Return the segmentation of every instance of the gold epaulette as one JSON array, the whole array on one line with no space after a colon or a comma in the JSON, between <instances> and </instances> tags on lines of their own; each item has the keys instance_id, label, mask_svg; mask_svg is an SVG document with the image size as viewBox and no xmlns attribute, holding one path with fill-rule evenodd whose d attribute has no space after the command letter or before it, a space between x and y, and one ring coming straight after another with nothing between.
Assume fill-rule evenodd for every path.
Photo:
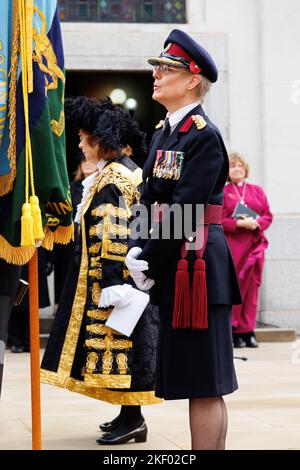
<instances>
[{"instance_id":1,"label":"gold epaulette","mask_svg":"<svg viewBox=\"0 0 300 470\"><path fill-rule=\"evenodd\" d=\"M141 168L137 168L133 173L133 184L137 187L141 184L143 180L142 176L142 172L143 172Z\"/></svg>"},{"instance_id":2,"label":"gold epaulette","mask_svg":"<svg viewBox=\"0 0 300 470\"><path fill-rule=\"evenodd\" d=\"M142 180L142 171L139 167L133 171L129 169L122 164L114 161L107 164L102 171L97 184L97 192L101 191L106 185L113 184L118 187L125 199L127 206L130 207L136 199L136 195L137 187L141 184Z\"/></svg>"},{"instance_id":3,"label":"gold epaulette","mask_svg":"<svg viewBox=\"0 0 300 470\"><path fill-rule=\"evenodd\" d=\"M207 126L207 123L203 117L204 116L198 115L192 115L191 117L196 126L198 130L201 130Z\"/></svg>"},{"instance_id":4,"label":"gold epaulette","mask_svg":"<svg viewBox=\"0 0 300 470\"><path fill-rule=\"evenodd\" d=\"M155 127L155 129L161 129L159 128L163 127L164 123L164 120L160 120L159 122Z\"/></svg>"}]
</instances>

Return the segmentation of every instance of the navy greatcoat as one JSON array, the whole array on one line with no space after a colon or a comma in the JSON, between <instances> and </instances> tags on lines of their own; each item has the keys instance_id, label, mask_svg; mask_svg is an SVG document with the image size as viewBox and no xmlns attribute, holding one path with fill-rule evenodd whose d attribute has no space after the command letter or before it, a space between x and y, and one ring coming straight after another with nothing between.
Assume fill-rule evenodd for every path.
<instances>
[{"instance_id":1,"label":"navy greatcoat","mask_svg":"<svg viewBox=\"0 0 300 470\"><path fill-rule=\"evenodd\" d=\"M138 258L148 261L150 269L144 273L156 281L151 293L159 307L160 319L156 379L156 396L167 399L176 399L219 396L233 392L238 387L233 362L231 323L231 305L241 303L240 292L233 262L221 225L210 225L204 258L206 266L208 305L208 330L172 329L172 322L176 271L183 239L146 239L131 240L130 246L140 246L143 250ZM154 202L172 204L205 204L222 205L223 191L229 168L227 153L220 132L204 113L203 108L199 105L188 113L159 148L163 129L156 131L153 137L148 158L144 167L143 176L144 187L140 202L149 208ZM153 172L157 151L162 149L183 152L184 158L182 172L178 180L174 179L154 176ZM185 125L192 116L199 116L206 121L206 126L200 129L193 123L189 126ZM188 257L191 271L195 257L194 252L189 252Z\"/></svg>"}]
</instances>

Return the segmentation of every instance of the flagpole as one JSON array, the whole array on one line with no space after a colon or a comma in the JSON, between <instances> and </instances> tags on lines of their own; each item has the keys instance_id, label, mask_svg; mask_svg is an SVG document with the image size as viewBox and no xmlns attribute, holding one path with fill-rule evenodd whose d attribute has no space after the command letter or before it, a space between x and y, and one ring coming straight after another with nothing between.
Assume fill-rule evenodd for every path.
<instances>
[{"instance_id":1,"label":"flagpole","mask_svg":"<svg viewBox=\"0 0 300 470\"><path fill-rule=\"evenodd\" d=\"M32 450L42 450L41 433L41 411L40 388L40 351L39 328L39 303L38 280L38 258L37 249L28 264L29 270L29 299L30 321L30 357L31 379L31 402L32 424Z\"/></svg>"}]
</instances>

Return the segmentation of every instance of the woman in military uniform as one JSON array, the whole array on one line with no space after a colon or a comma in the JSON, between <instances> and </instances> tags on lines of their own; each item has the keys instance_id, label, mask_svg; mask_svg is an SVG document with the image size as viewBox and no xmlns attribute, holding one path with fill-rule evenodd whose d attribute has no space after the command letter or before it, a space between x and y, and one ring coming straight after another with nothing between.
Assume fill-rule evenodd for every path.
<instances>
[{"instance_id":1,"label":"woman in military uniform","mask_svg":"<svg viewBox=\"0 0 300 470\"><path fill-rule=\"evenodd\" d=\"M135 282L142 289L155 281L150 293L155 295L159 306L160 320L155 395L167 399L189 399L190 424L193 449L224 449L227 429L227 417L225 404L222 396L233 392L238 387L234 368L231 331L231 305L241 303L239 288L233 263L222 228L222 204L223 190L228 174L228 158L220 132L204 113L201 104L212 82L217 80L217 69L210 55L183 31L173 30L165 41L164 50L160 56L149 59L149 63L154 66L154 85L153 98L168 109L167 118L156 127L143 173L144 186L140 202L149 209L154 207L164 209L152 220L143 219L140 225L148 224L150 236L131 241L126 263ZM183 230L187 215L189 226L187 232L179 236L178 226ZM204 216L197 218L197 207L204 207ZM174 205L181 210L177 213L166 209ZM169 236L160 236L167 233L169 228Z\"/></svg>"},{"instance_id":2,"label":"woman in military uniform","mask_svg":"<svg viewBox=\"0 0 300 470\"><path fill-rule=\"evenodd\" d=\"M127 251L128 221L131 215L130 207L139 198L138 187L142 181L141 171L128 156L121 153L121 148L126 146L126 120L132 120L129 114L116 108L109 99L98 101L80 97L66 102L66 116L79 129L80 147L87 160L97 161L97 171L83 182L84 187L82 200L78 207L76 218L80 223L80 232L60 303L42 363L41 377L42 382L66 388L114 404L124 405L120 416L109 425L110 435L98 439L99 444L118 444L134 438L136 442L145 442L147 434L147 428L140 410L141 405L160 402L154 395L155 340L157 332L157 322L154 309L147 308L130 338L111 329L105 325L113 306L121 306L131 287L128 283L128 272L124 263ZM101 308L101 293L110 290L111 308ZM132 138L144 143L144 135L131 123ZM119 286L118 292L113 288Z\"/></svg>"}]
</instances>

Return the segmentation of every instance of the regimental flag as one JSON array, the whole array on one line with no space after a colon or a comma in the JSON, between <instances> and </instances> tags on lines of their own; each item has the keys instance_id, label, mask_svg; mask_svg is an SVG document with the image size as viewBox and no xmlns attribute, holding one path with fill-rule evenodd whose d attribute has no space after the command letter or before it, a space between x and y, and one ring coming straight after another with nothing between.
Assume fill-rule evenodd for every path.
<instances>
[{"instance_id":1,"label":"regimental flag","mask_svg":"<svg viewBox=\"0 0 300 470\"><path fill-rule=\"evenodd\" d=\"M52 249L54 243L68 243L73 237L72 209L66 165L65 150L64 94L65 82L64 61L57 0L6 0L1 3L0 28L0 257L11 263L24 264L28 262L35 250L34 243L41 239L45 248ZM43 230L37 228L38 222L38 199L41 211Z\"/></svg>"}]
</instances>

